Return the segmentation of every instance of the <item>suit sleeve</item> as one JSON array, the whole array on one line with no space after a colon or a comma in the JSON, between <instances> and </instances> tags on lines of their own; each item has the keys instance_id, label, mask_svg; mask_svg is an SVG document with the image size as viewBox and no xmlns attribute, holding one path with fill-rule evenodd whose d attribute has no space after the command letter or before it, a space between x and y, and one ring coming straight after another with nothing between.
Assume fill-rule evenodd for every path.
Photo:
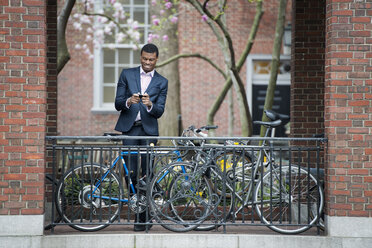
<instances>
[{"instance_id":1,"label":"suit sleeve","mask_svg":"<svg viewBox=\"0 0 372 248\"><path fill-rule=\"evenodd\" d=\"M156 101L157 102L153 102L153 107L149 113L151 115L156 118L160 118L164 112L167 94L168 86L168 80L164 78L164 82L160 90L159 95Z\"/></svg>"},{"instance_id":2,"label":"suit sleeve","mask_svg":"<svg viewBox=\"0 0 372 248\"><path fill-rule=\"evenodd\" d=\"M127 97L128 93L128 88L127 84L128 84L125 74L124 70L123 70L120 76L117 87L115 101L115 107L117 111L124 111L129 109L126 106Z\"/></svg>"}]
</instances>

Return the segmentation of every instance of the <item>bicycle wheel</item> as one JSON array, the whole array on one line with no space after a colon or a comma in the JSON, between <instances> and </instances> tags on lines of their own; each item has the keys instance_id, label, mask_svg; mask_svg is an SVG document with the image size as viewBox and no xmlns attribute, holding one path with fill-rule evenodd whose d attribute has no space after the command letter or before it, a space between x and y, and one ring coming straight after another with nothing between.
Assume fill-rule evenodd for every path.
<instances>
[{"instance_id":1,"label":"bicycle wheel","mask_svg":"<svg viewBox=\"0 0 372 248\"><path fill-rule=\"evenodd\" d=\"M86 164L74 167L67 171L58 184L56 192L56 206L58 212L65 222L69 224L71 227L80 231L95 231L100 230L106 227L116 219L119 215L122 204L121 200L124 196L121 182L116 174L108 170L107 167L96 164Z\"/></svg>"},{"instance_id":2,"label":"bicycle wheel","mask_svg":"<svg viewBox=\"0 0 372 248\"><path fill-rule=\"evenodd\" d=\"M192 163L179 162L175 162L160 171L156 174L151 182L150 189L150 204L152 212L157 222L161 224L165 228L171 231L178 232L185 232L195 229L211 212L213 208L213 196L211 190L207 181L200 170L196 170Z\"/></svg>"},{"instance_id":3,"label":"bicycle wheel","mask_svg":"<svg viewBox=\"0 0 372 248\"><path fill-rule=\"evenodd\" d=\"M226 173L227 178L234 184L235 192L239 194L247 189L250 184L252 180L252 161L251 157L248 153L236 151L237 152L230 151L226 152L222 152L218 154L215 158L215 162L217 167L222 173ZM218 182L215 186L217 194L222 194L222 189L223 185L220 180L214 178L212 173L212 182ZM225 192L227 197L231 197L231 192Z\"/></svg>"},{"instance_id":4,"label":"bicycle wheel","mask_svg":"<svg viewBox=\"0 0 372 248\"><path fill-rule=\"evenodd\" d=\"M215 229L220 226L222 222L229 218L232 207L233 202L235 197L234 196L236 187L235 182L230 180L226 173L223 173L217 165L210 165L205 167L207 169L208 179L212 192L216 192L213 196L212 201L213 207L211 212L200 225L195 228L196 231L209 231Z\"/></svg>"},{"instance_id":5,"label":"bicycle wheel","mask_svg":"<svg viewBox=\"0 0 372 248\"><path fill-rule=\"evenodd\" d=\"M262 179L257 184L254 196L254 201L256 205L256 210L263 223L267 224L269 228L280 233L287 234L297 234L305 231L311 228L318 220L322 211L324 202L322 189L315 178L304 169L297 166L284 166L280 168L275 168L265 174Z\"/></svg>"}]
</instances>

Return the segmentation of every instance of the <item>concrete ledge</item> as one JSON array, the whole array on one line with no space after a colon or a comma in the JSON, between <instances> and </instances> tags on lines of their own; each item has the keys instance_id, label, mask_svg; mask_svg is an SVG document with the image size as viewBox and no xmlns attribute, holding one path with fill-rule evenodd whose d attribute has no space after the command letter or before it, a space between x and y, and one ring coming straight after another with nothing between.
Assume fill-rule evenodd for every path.
<instances>
[{"instance_id":1,"label":"concrete ledge","mask_svg":"<svg viewBox=\"0 0 372 248\"><path fill-rule=\"evenodd\" d=\"M44 215L0 215L0 236L14 236L25 235L27 236L32 235L43 235ZM0 248L1 246L3 244L0 244Z\"/></svg>"},{"instance_id":2,"label":"concrete ledge","mask_svg":"<svg viewBox=\"0 0 372 248\"><path fill-rule=\"evenodd\" d=\"M326 223L328 232L328 236L333 237L368 237L368 238L372 237L372 218L362 217L342 217L326 216ZM372 248L372 242L371 245Z\"/></svg>"},{"instance_id":3,"label":"concrete ledge","mask_svg":"<svg viewBox=\"0 0 372 248\"><path fill-rule=\"evenodd\" d=\"M61 235L39 236L24 236L0 237L0 247L4 247L11 248L15 247L36 248L90 248L94 247L107 248L150 248L214 248L255 248L259 247L272 248L282 247L291 248L354 248L371 248L372 238L325 237L303 236L267 235L244 235L246 234L233 235L225 234L221 235L199 234L97 234L86 234L84 235Z\"/></svg>"}]
</instances>

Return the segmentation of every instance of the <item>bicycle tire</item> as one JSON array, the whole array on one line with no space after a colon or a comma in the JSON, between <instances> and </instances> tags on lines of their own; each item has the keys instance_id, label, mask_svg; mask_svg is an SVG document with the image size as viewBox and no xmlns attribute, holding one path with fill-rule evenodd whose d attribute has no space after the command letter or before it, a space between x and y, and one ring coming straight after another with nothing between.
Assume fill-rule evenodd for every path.
<instances>
[{"instance_id":1,"label":"bicycle tire","mask_svg":"<svg viewBox=\"0 0 372 248\"><path fill-rule=\"evenodd\" d=\"M232 151L226 152L221 152L216 155L214 160L217 167L223 174L226 170L226 175L230 181L234 181L235 192L239 194L243 192L247 189L251 182L252 178L252 159L250 154L246 152ZM216 192L221 195L222 188L221 190L222 185L216 184ZM227 197L231 197L231 192L225 192ZM213 183L213 177L212 180Z\"/></svg>"},{"instance_id":2,"label":"bicycle tire","mask_svg":"<svg viewBox=\"0 0 372 248\"><path fill-rule=\"evenodd\" d=\"M151 181L150 188L150 198L149 200L152 212L156 221L161 224L164 228L174 232L186 232L195 229L201 223L202 223L211 210L212 192L206 178L198 172L196 172L194 164L185 162L176 162L170 164L158 172Z\"/></svg>"},{"instance_id":3,"label":"bicycle tire","mask_svg":"<svg viewBox=\"0 0 372 248\"><path fill-rule=\"evenodd\" d=\"M235 197L236 191L236 181L232 181L226 174L221 171L217 164L207 166L208 176L209 177L208 182L213 192L216 192L213 198L215 207L214 207L212 212L199 226L194 229L197 231L208 231L213 230L221 226L221 223L226 221L229 218Z\"/></svg>"},{"instance_id":4,"label":"bicycle tire","mask_svg":"<svg viewBox=\"0 0 372 248\"><path fill-rule=\"evenodd\" d=\"M211 215L204 221L212 223L209 225L203 223L194 230L198 231L208 231L213 230L219 227L221 222L229 218L233 210L234 194L241 194L246 191L250 184L252 179L252 159L250 154L246 152L236 151L221 151L214 158L214 165L215 173L209 171L210 183L213 191L217 193L220 198L220 204L213 215ZM232 188L230 189L226 186L228 185Z\"/></svg>"},{"instance_id":5,"label":"bicycle tire","mask_svg":"<svg viewBox=\"0 0 372 248\"><path fill-rule=\"evenodd\" d=\"M56 207L58 212L63 219L65 223L67 223L73 228L80 231L89 232L97 231L106 227L119 217L122 204L121 200L124 195L122 185L120 180L116 173L108 171L108 167L90 163L74 167L67 171L57 185L56 196ZM98 188L95 186L105 173L107 173L106 177L100 184ZM92 201L90 198L93 189L97 190L93 193L98 196ZM102 199L106 194L107 192L109 199Z\"/></svg>"},{"instance_id":6,"label":"bicycle tire","mask_svg":"<svg viewBox=\"0 0 372 248\"><path fill-rule=\"evenodd\" d=\"M323 192L322 188L318 183L314 176L309 173L304 169L298 166L293 165L291 166L283 166L280 168L274 168L266 173L258 183L255 190L254 199L256 210L258 215L264 224L268 225L270 229L283 234L297 234L305 231L311 228L319 219L324 205Z\"/></svg>"}]
</instances>

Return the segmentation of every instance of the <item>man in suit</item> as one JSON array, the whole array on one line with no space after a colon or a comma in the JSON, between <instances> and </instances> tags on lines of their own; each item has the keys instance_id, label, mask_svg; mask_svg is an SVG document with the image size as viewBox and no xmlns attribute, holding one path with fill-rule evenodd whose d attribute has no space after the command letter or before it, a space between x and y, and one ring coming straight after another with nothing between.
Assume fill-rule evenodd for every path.
<instances>
[{"instance_id":1,"label":"man in suit","mask_svg":"<svg viewBox=\"0 0 372 248\"><path fill-rule=\"evenodd\" d=\"M155 71L155 68L159 53L157 47L153 44L146 44L141 50L141 66L134 68L124 69L121 74L118 82L115 103L116 110L121 112L115 128L115 130L122 132L123 135L134 136L153 136L155 137L159 135L157 119L161 117L164 111L167 94L168 84L168 80ZM135 154L125 158L127 164L130 169L130 178L135 186L137 183L138 159ZM144 139L131 139L123 140L123 145L148 145L157 142L156 138L148 140ZM145 176L146 172L147 161L148 155L142 153L141 158L141 177ZM139 214L138 221L142 223L146 222L146 212ZM145 225L134 225L134 231L145 231Z\"/></svg>"}]
</instances>

